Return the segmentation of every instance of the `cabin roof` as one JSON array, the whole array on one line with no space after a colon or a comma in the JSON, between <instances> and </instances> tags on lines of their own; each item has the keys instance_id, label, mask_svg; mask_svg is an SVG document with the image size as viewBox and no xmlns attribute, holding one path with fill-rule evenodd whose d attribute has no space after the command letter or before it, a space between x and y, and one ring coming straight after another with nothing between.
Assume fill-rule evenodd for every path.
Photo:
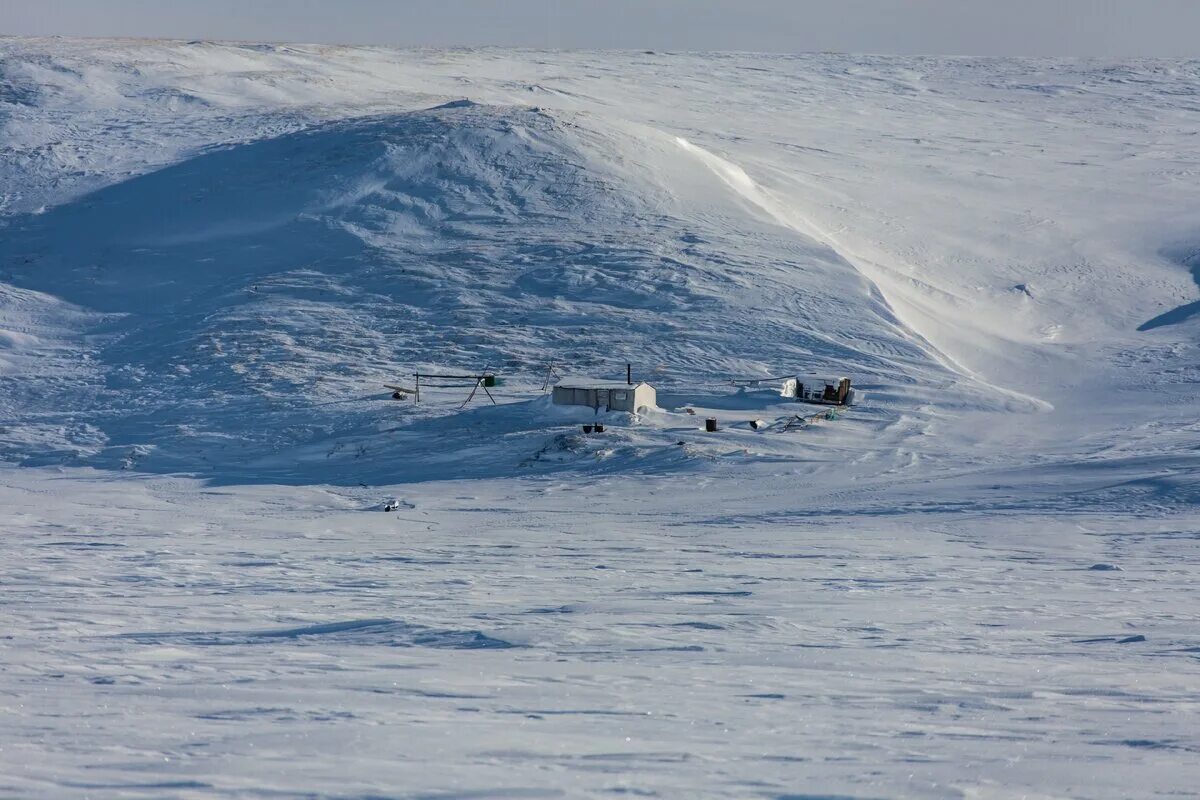
<instances>
[{"instance_id":1,"label":"cabin roof","mask_svg":"<svg viewBox=\"0 0 1200 800\"><path fill-rule=\"evenodd\" d=\"M570 377L562 379L556 384L556 388L587 389L631 389L648 384L641 381L629 384L624 381L601 379L595 379L584 377Z\"/></svg>"},{"instance_id":2,"label":"cabin roof","mask_svg":"<svg viewBox=\"0 0 1200 800\"><path fill-rule=\"evenodd\" d=\"M836 386L840 381L848 379L844 376L838 377L828 377L816 375L795 375L795 379L801 382L822 382Z\"/></svg>"}]
</instances>

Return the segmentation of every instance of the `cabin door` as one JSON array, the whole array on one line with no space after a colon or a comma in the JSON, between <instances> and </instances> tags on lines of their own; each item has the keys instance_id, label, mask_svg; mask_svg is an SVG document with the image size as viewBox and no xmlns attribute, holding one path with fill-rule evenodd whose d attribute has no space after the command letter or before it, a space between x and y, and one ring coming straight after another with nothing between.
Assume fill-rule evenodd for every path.
<instances>
[{"instance_id":1,"label":"cabin door","mask_svg":"<svg viewBox=\"0 0 1200 800\"><path fill-rule=\"evenodd\" d=\"M598 389L596 392L596 409L603 408L607 411L609 410L609 389Z\"/></svg>"}]
</instances>

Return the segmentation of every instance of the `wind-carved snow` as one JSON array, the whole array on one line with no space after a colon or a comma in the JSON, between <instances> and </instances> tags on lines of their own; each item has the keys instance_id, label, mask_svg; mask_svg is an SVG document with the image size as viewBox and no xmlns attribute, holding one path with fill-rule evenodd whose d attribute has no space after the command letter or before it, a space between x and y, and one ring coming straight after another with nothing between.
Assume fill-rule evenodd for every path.
<instances>
[{"instance_id":1,"label":"wind-carved snow","mask_svg":"<svg viewBox=\"0 0 1200 800\"><path fill-rule=\"evenodd\" d=\"M682 137L676 137L676 141L686 150L696 155L739 194L783 225L830 247L841 258L852 264L861 272L872 273L870 261L865 263L848 251L836 235L819 227L811 221L793 212L782 202L754 182L741 167L692 144ZM1039 398L989 383L932 346L913 327L907 327L901 333L912 339L937 361L981 385L1002 395L1008 396L1028 404L1030 410L1050 410L1053 406ZM879 292L878 286L872 283L872 292ZM896 318L897 328L904 324ZM894 313L890 302L887 310ZM887 295L881 295L887 303Z\"/></svg>"},{"instance_id":2,"label":"wind-carved snow","mask_svg":"<svg viewBox=\"0 0 1200 800\"><path fill-rule=\"evenodd\" d=\"M24 797L911 797L1180 797L1200 782L1197 728L1197 379L1195 244L1200 226L1195 63L991 60L812 55L423 51L283 45L0 39L0 583L0 794ZM621 380L627 362L658 389L658 407L627 416L552 405L542 385L567 372ZM852 376L860 403L845 413L784 430L805 407L779 397L777 382L729 384L801 372ZM469 388L423 385L421 404L390 397L415 372L494 371L504 382L464 406Z\"/></svg>"},{"instance_id":3,"label":"wind-carved snow","mask_svg":"<svg viewBox=\"0 0 1200 800\"><path fill-rule=\"evenodd\" d=\"M365 435L395 411L361 393L416 367L500 370L513 375L513 388L539 380L550 364L578 371L619 369L623 359L654 368L659 382L703 383L778 372L783 365L854 374L862 383L906 384L954 379L898 322L870 284L832 251L748 212L725 186L663 136L640 138L620 129L592 130L588 116L556 116L528 108L458 105L378 118L332 123L288 136L222 149L111 187L17 223L0 250L14 280L122 319L104 324L100 356L108 368L104 390L83 392L67 386L34 412L34 419L84 418L106 433L106 448L80 451L77 463L109 465L139 446L138 468L227 473L296 447L334 447L397 478L388 438ZM22 437L14 454L29 464L63 459L59 445L40 453ZM320 472L346 468L323 459Z\"/></svg>"}]
</instances>

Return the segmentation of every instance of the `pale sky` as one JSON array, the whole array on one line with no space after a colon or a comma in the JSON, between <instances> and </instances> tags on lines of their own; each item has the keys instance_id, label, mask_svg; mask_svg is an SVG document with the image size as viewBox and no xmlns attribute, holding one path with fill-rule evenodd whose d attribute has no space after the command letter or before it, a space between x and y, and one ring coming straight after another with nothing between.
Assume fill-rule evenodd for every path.
<instances>
[{"instance_id":1,"label":"pale sky","mask_svg":"<svg viewBox=\"0 0 1200 800\"><path fill-rule=\"evenodd\" d=\"M544 48L711 49L792 52L831 50L854 52L1001 55L1200 56L1200 0L0 0L0 35L121 36L352 43L415 46L501 45Z\"/></svg>"}]
</instances>

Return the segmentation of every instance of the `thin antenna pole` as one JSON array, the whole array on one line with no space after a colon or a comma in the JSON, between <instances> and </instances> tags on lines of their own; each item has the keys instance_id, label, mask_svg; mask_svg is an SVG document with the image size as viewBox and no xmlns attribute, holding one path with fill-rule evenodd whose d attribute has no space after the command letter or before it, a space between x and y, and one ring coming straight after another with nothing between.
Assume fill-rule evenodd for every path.
<instances>
[{"instance_id":1,"label":"thin antenna pole","mask_svg":"<svg viewBox=\"0 0 1200 800\"><path fill-rule=\"evenodd\" d=\"M627 385L632 385L632 370L631 363L627 363Z\"/></svg>"}]
</instances>

